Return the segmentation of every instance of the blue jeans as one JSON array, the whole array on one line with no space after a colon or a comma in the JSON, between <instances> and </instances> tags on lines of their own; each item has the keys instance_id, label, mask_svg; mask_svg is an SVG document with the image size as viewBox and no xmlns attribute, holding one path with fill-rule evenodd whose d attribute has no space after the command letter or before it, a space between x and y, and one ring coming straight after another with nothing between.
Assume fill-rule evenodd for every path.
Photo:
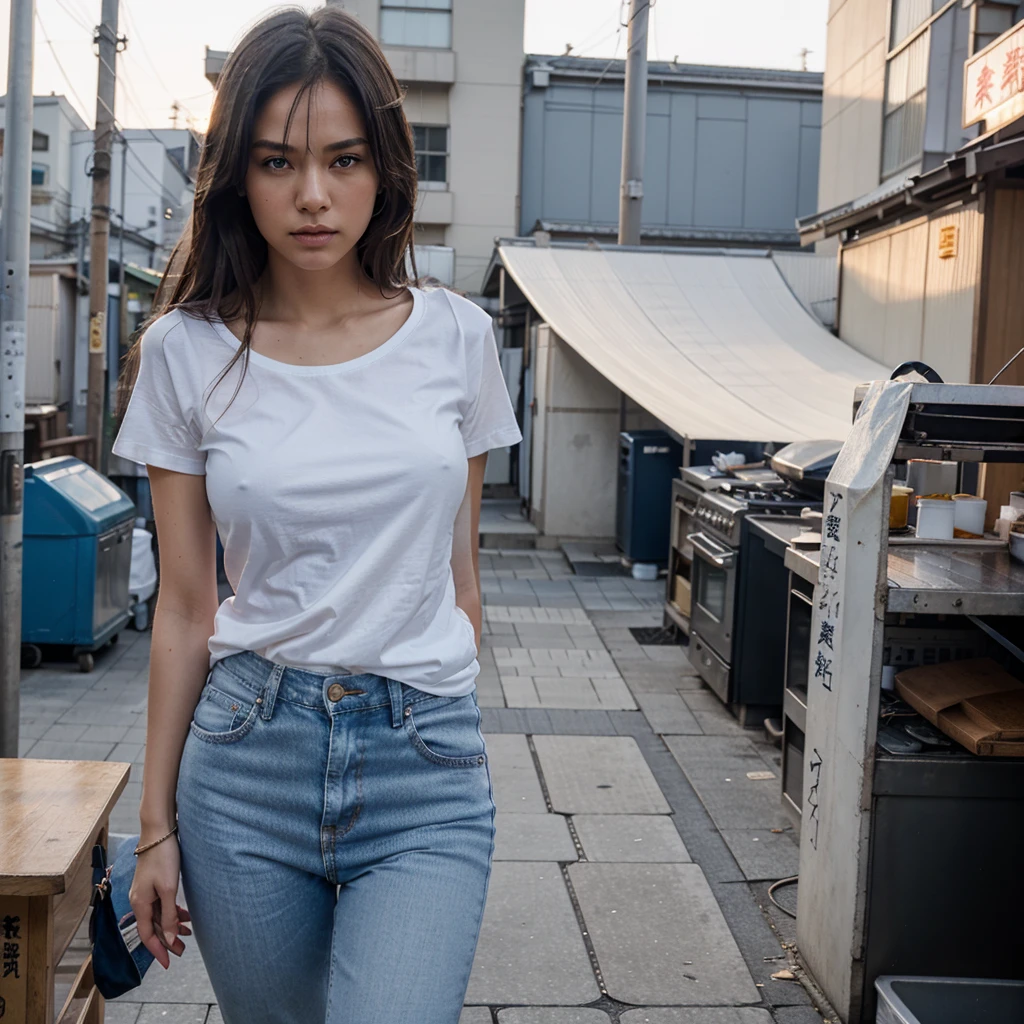
<instances>
[{"instance_id":1,"label":"blue jeans","mask_svg":"<svg viewBox=\"0 0 1024 1024\"><path fill-rule=\"evenodd\" d=\"M479 936L493 858L495 805L475 690L461 697L437 696L377 674L328 675L289 668L247 650L217 661L203 688L183 751L176 791L183 888L195 937L226 1024L458 1024Z\"/></svg>"}]
</instances>

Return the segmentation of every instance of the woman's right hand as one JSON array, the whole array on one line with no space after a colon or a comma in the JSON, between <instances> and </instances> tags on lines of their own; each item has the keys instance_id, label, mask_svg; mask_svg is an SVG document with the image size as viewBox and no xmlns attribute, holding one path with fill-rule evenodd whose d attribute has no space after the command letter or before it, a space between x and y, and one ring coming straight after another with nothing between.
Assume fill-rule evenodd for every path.
<instances>
[{"instance_id":1,"label":"woman's right hand","mask_svg":"<svg viewBox=\"0 0 1024 1024\"><path fill-rule=\"evenodd\" d=\"M191 920L188 910L176 904L176 900L180 870L180 852L176 837L172 835L137 856L137 863L129 895L129 901L136 918L140 940L166 970L169 966L168 950L180 957L186 948L179 935L191 935L191 930L183 924ZM140 845L153 840L140 838Z\"/></svg>"}]
</instances>

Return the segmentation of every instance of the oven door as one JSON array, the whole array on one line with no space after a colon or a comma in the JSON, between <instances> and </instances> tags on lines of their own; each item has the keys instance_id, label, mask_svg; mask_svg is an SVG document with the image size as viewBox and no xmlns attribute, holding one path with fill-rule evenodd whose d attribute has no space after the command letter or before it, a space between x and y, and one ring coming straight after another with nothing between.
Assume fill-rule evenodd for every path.
<instances>
[{"instance_id":1,"label":"oven door","mask_svg":"<svg viewBox=\"0 0 1024 1024\"><path fill-rule=\"evenodd\" d=\"M691 623L693 628L725 663L732 663L731 652L736 583L736 551L699 531L690 535L689 539L693 549Z\"/></svg>"}]
</instances>

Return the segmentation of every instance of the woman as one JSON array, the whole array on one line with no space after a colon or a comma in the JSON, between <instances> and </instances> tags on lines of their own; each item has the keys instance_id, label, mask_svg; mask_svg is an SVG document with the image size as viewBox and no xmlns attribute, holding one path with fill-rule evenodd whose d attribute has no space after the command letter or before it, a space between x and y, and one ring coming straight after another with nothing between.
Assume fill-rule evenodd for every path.
<instances>
[{"instance_id":1,"label":"woman","mask_svg":"<svg viewBox=\"0 0 1024 1024\"><path fill-rule=\"evenodd\" d=\"M415 155L397 84L372 36L337 8L277 12L250 30L224 67L199 168L194 209L169 307L140 338L138 373L113 451L149 467L160 550L161 584L152 637L146 765L140 809L141 835L131 898L142 940L165 968L189 931L174 908L179 871L194 931L226 1024L457 1024L478 939L493 854L495 808L475 686L481 619L476 540L486 451L522 440L501 375L489 316L447 290L410 287L406 272L416 191ZM217 605L214 532L219 530L234 596Z\"/></svg>"}]
</instances>

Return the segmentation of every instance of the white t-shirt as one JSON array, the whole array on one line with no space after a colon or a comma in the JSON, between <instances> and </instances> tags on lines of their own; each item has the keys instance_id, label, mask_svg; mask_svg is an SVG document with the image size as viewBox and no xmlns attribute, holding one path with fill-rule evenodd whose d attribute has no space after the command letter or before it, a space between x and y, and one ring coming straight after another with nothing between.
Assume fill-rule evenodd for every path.
<instances>
[{"instance_id":1,"label":"white t-shirt","mask_svg":"<svg viewBox=\"0 0 1024 1024\"><path fill-rule=\"evenodd\" d=\"M139 374L112 452L127 459L205 477L207 495L223 546L225 571L235 593L219 606L209 644L210 664L246 648L285 665L321 671L377 673L435 694L458 695L472 691L479 669L472 622L457 605L450 563L454 521L466 489L469 457L522 440L501 370L489 314L450 291L411 289L414 305L407 322L381 346L349 361L325 366L291 365L252 351L240 391L230 402L241 374L241 357L203 406L203 396L241 344L220 319L209 323L175 309L157 319L143 335Z\"/></svg>"}]
</instances>

